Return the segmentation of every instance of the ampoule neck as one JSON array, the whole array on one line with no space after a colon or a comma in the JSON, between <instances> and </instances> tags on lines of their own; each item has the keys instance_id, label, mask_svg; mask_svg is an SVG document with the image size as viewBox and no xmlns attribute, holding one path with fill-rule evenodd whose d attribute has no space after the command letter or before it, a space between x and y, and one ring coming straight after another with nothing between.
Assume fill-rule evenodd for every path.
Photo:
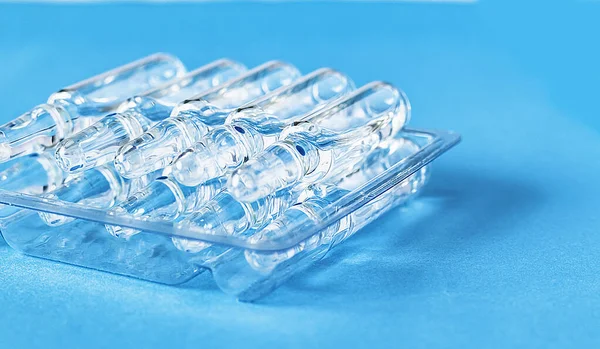
<instances>
[{"instance_id":1,"label":"ampoule neck","mask_svg":"<svg viewBox=\"0 0 600 349\"><path fill-rule=\"evenodd\" d=\"M163 120L170 115L176 104L171 104L165 101L157 99L153 97L145 96L136 96L131 98L125 103L121 105L117 111L121 113L128 112L137 114L139 120L146 119L155 122Z\"/></svg>"},{"instance_id":2,"label":"ampoule neck","mask_svg":"<svg viewBox=\"0 0 600 349\"><path fill-rule=\"evenodd\" d=\"M269 112L260 107L256 106L256 107L245 108L241 110L239 109L229 114L226 120L226 124L237 125L245 125L251 127L261 134L269 134L275 132L279 134L287 125L286 121L281 120L279 116Z\"/></svg>"},{"instance_id":3,"label":"ampoule neck","mask_svg":"<svg viewBox=\"0 0 600 349\"><path fill-rule=\"evenodd\" d=\"M265 113L264 109L257 105L250 105L252 106L241 107L236 109L229 113L226 119L226 123L231 123L238 120L249 119L254 117L259 114Z\"/></svg>"},{"instance_id":4,"label":"ampoule neck","mask_svg":"<svg viewBox=\"0 0 600 349\"><path fill-rule=\"evenodd\" d=\"M282 133L283 140L300 161L298 162L302 167L304 175L309 175L318 172L326 171L331 162L326 159L330 154L322 152L317 142L318 138L318 126L305 122L287 129ZM285 133L285 131L290 129L294 130L290 133Z\"/></svg>"},{"instance_id":5,"label":"ampoule neck","mask_svg":"<svg viewBox=\"0 0 600 349\"><path fill-rule=\"evenodd\" d=\"M51 147L74 131L74 124L75 118L72 117L73 113L69 111L73 106L67 103L51 104L46 103L38 105L19 117L1 126L0 127L0 161L3 162L16 157L37 152L43 152L45 148Z\"/></svg>"},{"instance_id":6,"label":"ampoule neck","mask_svg":"<svg viewBox=\"0 0 600 349\"><path fill-rule=\"evenodd\" d=\"M200 98L198 99L186 100L186 101L177 105L171 112L171 117L183 117L196 119L209 126L215 126L223 124L227 117L234 109L226 109L218 106L205 99Z\"/></svg>"},{"instance_id":7,"label":"ampoule neck","mask_svg":"<svg viewBox=\"0 0 600 349\"><path fill-rule=\"evenodd\" d=\"M266 225L274 217L275 217L295 203L298 197L302 191L289 188L287 188L273 193L265 197L246 204L252 210L247 210L250 226L257 227Z\"/></svg>"},{"instance_id":8,"label":"ampoule neck","mask_svg":"<svg viewBox=\"0 0 600 349\"><path fill-rule=\"evenodd\" d=\"M74 117L79 114L87 114L84 107L89 103L84 96L80 93L74 90L64 89L52 94L48 99L46 103L62 108L67 112Z\"/></svg>"}]
</instances>

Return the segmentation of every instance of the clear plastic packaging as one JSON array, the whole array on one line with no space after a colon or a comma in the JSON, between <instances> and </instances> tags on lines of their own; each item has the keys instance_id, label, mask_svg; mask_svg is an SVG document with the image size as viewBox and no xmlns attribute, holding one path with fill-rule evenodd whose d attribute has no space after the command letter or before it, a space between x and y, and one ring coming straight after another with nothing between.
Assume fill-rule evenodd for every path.
<instances>
[{"instance_id":1,"label":"clear plastic packaging","mask_svg":"<svg viewBox=\"0 0 600 349\"><path fill-rule=\"evenodd\" d=\"M429 174L429 163L458 142L459 136L451 132L405 129L367 154L354 173L337 182L323 182L307 189L308 194L263 227L248 230L243 234L230 234L219 229L207 230L185 220L170 221L127 215L113 215L106 210L90 207L84 203L74 204L55 198L0 190L0 202L7 205L0 208L0 228L7 243L19 251L34 256L172 285L182 284L209 269L220 288L242 300L253 300L268 293L298 271L325 255L327 251L382 214L418 194ZM115 238L104 229L107 224L131 228L142 232L127 239ZM51 225L41 217L46 215L70 217L65 224Z\"/></svg>"},{"instance_id":2,"label":"clear plastic packaging","mask_svg":"<svg viewBox=\"0 0 600 349\"><path fill-rule=\"evenodd\" d=\"M407 97L394 86L377 81L356 89L350 77L329 68L319 69L303 77L293 65L273 60L250 70L230 60L219 60L185 75L182 63L169 55L154 55L70 87L52 95L47 104L0 128L0 232L10 247L29 255L171 285L184 284L208 269L221 289L243 300L252 300L264 295L389 210L411 200L424 188L430 175L430 163L460 140L453 132L407 129L411 108Z\"/></svg>"}]
</instances>

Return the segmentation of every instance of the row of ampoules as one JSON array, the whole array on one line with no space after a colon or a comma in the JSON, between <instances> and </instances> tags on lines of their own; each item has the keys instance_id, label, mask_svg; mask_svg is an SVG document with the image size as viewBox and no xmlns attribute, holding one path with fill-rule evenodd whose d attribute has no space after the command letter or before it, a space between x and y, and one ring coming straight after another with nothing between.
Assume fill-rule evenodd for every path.
<instances>
[{"instance_id":1,"label":"row of ampoules","mask_svg":"<svg viewBox=\"0 0 600 349\"><path fill-rule=\"evenodd\" d=\"M225 234L240 234L270 223L294 204L308 198L317 184L335 184L359 169L364 158L394 136L408 120L410 108L406 97L390 84L375 82L356 90L349 77L330 69L321 69L304 76L293 66L280 62L269 62L250 70L236 62L220 60L185 74L183 66L175 57L161 54L151 56L62 90L50 97L49 101L0 128L0 149L2 160L32 154L27 157L13 160L1 174L2 188L31 193L40 193L66 201L110 210L117 214L173 220ZM67 217L41 214L49 225L59 225L70 221ZM116 236L130 237L136 230L112 226L107 229Z\"/></svg>"}]
</instances>

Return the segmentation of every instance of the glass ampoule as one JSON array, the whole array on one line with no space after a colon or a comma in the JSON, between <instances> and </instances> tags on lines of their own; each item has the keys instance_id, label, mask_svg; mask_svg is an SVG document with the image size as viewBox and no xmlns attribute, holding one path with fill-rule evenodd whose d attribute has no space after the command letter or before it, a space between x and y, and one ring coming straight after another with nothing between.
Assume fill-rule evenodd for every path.
<instances>
[{"instance_id":1,"label":"glass ampoule","mask_svg":"<svg viewBox=\"0 0 600 349\"><path fill-rule=\"evenodd\" d=\"M160 176L161 172L157 171L144 176L133 179L122 178L111 163L78 173L68 175L63 184L63 185L43 195L46 198L101 209L108 209L112 207L117 203L125 199L129 194L138 190L146 186L156 178ZM58 226L73 221L73 218L61 215L45 212L40 212L39 215L44 222L50 226Z\"/></svg>"},{"instance_id":2,"label":"glass ampoule","mask_svg":"<svg viewBox=\"0 0 600 349\"><path fill-rule=\"evenodd\" d=\"M0 171L0 189L34 195L39 195L55 189L63 183L66 175L59 167L54 158L52 152L46 151L47 152L36 153L13 159L8 162L2 164L2 168Z\"/></svg>"},{"instance_id":3,"label":"glass ampoule","mask_svg":"<svg viewBox=\"0 0 600 349\"><path fill-rule=\"evenodd\" d=\"M324 107L331 101L341 97L353 88L353 83L344 75L330 69L320 69L300 79L292 84L278 89L253 102L252 106L231 113L227 120L234 116L233 121L228 125L216 127L203 138L213 154L227 155L234 158L238 156L248 157L262 149L264 144L273 141L281 130L293 120L310 112ZM210 199L222 188L227 169L235 165L236 160L228 162L210 163L196 158L192 165L197 169L214 165L211 176L205 176L193 184L178 179L177 172L184 170L175 163L171 167L171 176L176 179L166 177L144 189L114 209L114 213L138 215L144 214L149 217L173 220ZM109 227L108 230L115 235L130 236L134 230L122 227Z\"/></svg>"},{"instance_id":4,"label":"glass ampoule","mask_svg":"<svg viewBox=\"0 0 600 349\"><path fill-rule=\"evenodd\" d=\"M282 190L252 202L243 202L236 199L226 190L221 191L210 200L198 208L191 214L184 217L178 224L178 229L189 229L204 234L223 235L242 235L252 230L267 224L273 219L284 212L288 208L298 201L304 191L304 187L300 186ZM179 248L188 252L198 252L212 246L211 244L183 238L172 238L175 245Z\"/></svg>"},{"instance_id":5,"label":"glass ampoule","mask_svg":"<svg viewBox=\"0 0 600 349\"><path fill-rule=\"evenodd\" d=\"M15 119L5 124L0 127L0 163L12 158L41 151L46 148L54 146L62 139L90 125L101 117L115 110L123 102L132 96L154 88L181 76L185 73L185 67L176 57L166 54L155 54L142 59L117 68L65 88L51 95L45 104L39 105Z\"/></svg>"},{"instance_id":6,"label":"glass ampoule","mask_svg":"<svg viewBox=\"0 0 600 349\"><path fill-rule=\"evenodd\" d=\"M129 178L134 178L167 166L182 152L191 146L208 132L210 128L223 124L229 114L239 107L246 105L258 98L283 86L289 85L301 75L295 67L288 64L276 61L271 61L253 69L238 78L228 82L208 92L179 104L173 110L170 117L158 123L140 136L122 146L115 159L115 166L122 176Z\"/></svg>"},{"instance_id":7,"label":"glass ampoule","mask_svg":"<svg viewBox=\"0 0 600 349\"><path fill-rule=\"evenodd\" d=\"M222 190L209 201L195 209L193 213L185 216L178 224L178 228L205 234L237 236L250 233L270 223L298 201L312 195L313 185L307 182L300 182L296 185L287 187L252 201L239 200L226 189ZM172 238L174 244L179 248L188 252L197 253L211 246L211 244L183 238ZM374 152L372 156L365 155L361 164L372 164L377 161L377 168L384 166L390 159L384 159L386 152ZM358 168L354 168L345 172L340 172L334 176L328 177L329 186L333 186L338 182L343 180L348 176L357 177L357 173L364 173Z\"/></svg>"},{"instance_id":8,"label":"glass ampoule","mask_svg":"<svg viewBox=\"0 0 600 349\"><path fill-rule=\"evenodd\" d=\"M357 163L382 141L394 136L409 119L410 105L405 95L393 86L382 82L373 82L352 93L337 103L332 103L328 108L310 115L284 130L279 140L234 171L228 180L227 187L236 198L243 201L253 201L300 182L312 182L321 181L347 171Z\"/></svg>"},{"instance_id":9,"label":"glass ampoule","mask_svg":"<svg viewBox=\"0 0 600 349\"><path fill-rule=\"evenodd\" d=\"M191 214L180 222L179 226L188 230L199 231L206 234L229 235L251 234L275 219L299 201L315 196L323 196L323 192L335 189L333 196L329 196L327 200L333 200L335 195L341 196L353 188L357 188L383 172L393 165L419 150L418 145L407 138L394 138L382 143L367 155L363 159L354 169L320 184L301 186L302 183L295 187L284 189L253 202L245 202L236 200L226 189L213 198L211 203ZM197 253L212 245L207 243L181 238L172 238L177 248L189 252ZM299 232L305 231L299 228Z\"/></svg>"},{"instance_id":10,"label":"glass ampoule","mask_svg":"<svg viewBox=\"0 0 600 349\"><path fill-rule=\"evenodd\" d=\"M357 231L380 216L392 207L399 205L415 195L425 182L427 168L424 167L394 188L383 194L378 198L320 232L299 243L293 247L282 251L272 252L261 252L254 250L246 250L244 254L249 265L254 269L263 273L272 271L280 264L302 253L308 253L320 247L330 248L338 244L352 235ZM324 196L315 196L288 209L284 214L258 233L250 238L251 242L263 239L275 239L283 232L290 233L285 227L300 221L306 222L301 227L305 229L312 229L321 222L326 214L327 208L335 199L344 195L347 190L333 190ZM287 235L281 238L291 238Z\"/></svg>"},{"instance_id":11,"label":"glass ampoule","mask_svg":"<svg viewBox=\"0 0 600 349\"><path fill-rule=\"evenodd\" d=\"M335 223L324 232L312 236L297 244L293 248L270 252L245 251L240 249L215 245L191 256L194 262L210 268L214 278L220 288L226 292L235 294L239 299L252 299L268 290L272 289L299 270L325 255L330 248L352 234L396 205L412 197L423 185L428 176L426 170L421 170L415 174L356 211L351 219L343 218L341 223ZM249 237L249 242L279 241L284 243L289 238L296 238L292 235L306 233L306 229L313 231L323 224L322 217L327 217L334 212L339 202L336 198L345 195L335 189L356 190L386 169L414 154L410 149L419 149L409 134L405 140L396 138L399 142L379 147L368 155L366 161L360 164L359 169L343 179L343 184L332 186L330 182L312 186L315 195L308 197L283 213L290 216L277 218L294 225L285 225L278 221L261 230L250 232L256 234ZM179 239L174 245L185 251L188 244L182 246L177 243L184 239ZM319 202L323 198L331 203ZM303 217L306 213L310 218Z\"/></svg>"},{"instance_id":12,"label":"glass ampoule","mask_svg":"<svg viewBox=\"0 0 600 349\"><path fill-rule=\"evenodd\" d=\"M360 152L341 154L352 159L342 158L336 163L344 166L314 180L334 183L353 171L353 167L370 159L367 155L399 131L408 117L408 103L403 95L395 88L387 84L374 83L368 85L320 111L310 114L297 123L318 127L339 139L343 136L355 139L369 135L375 131L381 132L382 136L377 135L377 141L372 141L367 149L364 145ZM295 203L302 196L306 195L303 189L313 181L304 180L295 182L249 200L239 198L228 189L217 194L211 201L178 223L181 227L188 226L190 230L198 231L209 234L239 235L265 224ZM205 248L208 244L191 240L174 238L176 245L188 251L199 251ZM265 170L259 177L269 177L274 172ZM338 127L335 133L333 127Z\"/></svg>"},{"instance_id":13,"label":"glass ampoule","mask_svg":"<svg viewBox=\"0 0 600 349\"><path fill-rule=\"evenodd\" d=\"M189 186L194 186L218 177L225 175L277 140L279 135L283 129L307 114L323 108L329 103L343 96L354 89L354 84L347 76L331 69L320 69L307 75L288 87L284 87L253 102L252 106L238 110L230 114L225 121L225 125L216 127L192 147L185 150L173 163L173 175L179 183Z\"/></svg>"},{"instance_id":14,"label":"glass ampoule","mask_svg":"<svg viewBox=\"0 0 600 349\"><path fill-rule=\"evenodd\" d=\"M65 139L59 143L56 149L56 157L61 167L68 172L79 172L108 163L113 160L119 148L127 142L139 136L155 123L168 117L176 104L186 99L213 88L238 76L247 70L243 65L226 59L222 59L199 68L175 80L127 100L118 108L117 112L104 117L92 125Z\"/></svg>"},{"instance_id":15,"label":"glass ampoule","mask_svg":"<svg viewBox=\"0 0 600 349\"><path fill-rule=\"evenodd\" d=\"M216 178L205 182L198 186L191 187L182 185L173 180L170 176L161 176L144 187L130 194L125 200L114 207L109 212L112 214L120 216L127 216L145 219L158 220L174 221L182 215L189 213L209 200L221 191L226 181L225 177ZM137 229L114 225L105 225L108 232L113 236L126 239L140 232Z\"/></svg>"},{"instance_id":16,"label":"glass ampoule","mask_svg":"<svg viewBox=\"0 0 600 349\"><path fill-rule=\"evenodd\" d=\"M312 193L306 196L305 200L291 207L267 226L249 238L250 242L257 243L263 241L275 242L293 238L298 234L311 230L323 222L340 208L336 206L336 201L358 188L386 170L391 166L417 152L421 148L410 139L400 138L380 149L383 153L371 155L360 169L336 184L326 183L311 186ZM278 265L302 252L306 253L323 245L331 247L346 239L358 230L381 215L382 213L414 196L425 184L429 176L428 167L424 167L399 184L359 209L305 240L286 250L269 252L250 250L245 250L245 257L248 263L252 268L261 272L270 272Z\"/></svg>"}]
</instances>

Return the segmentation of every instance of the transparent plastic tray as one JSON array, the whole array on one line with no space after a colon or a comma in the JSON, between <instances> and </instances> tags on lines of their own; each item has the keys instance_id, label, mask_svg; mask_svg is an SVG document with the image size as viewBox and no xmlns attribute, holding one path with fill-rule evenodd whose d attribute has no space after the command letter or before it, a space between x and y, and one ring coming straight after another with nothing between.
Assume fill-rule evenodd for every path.
<instances>
[{"instance_id":1,"label":"transparent plastic tray","mask_svg":"<svg viewBox=\"0 0 600 349\"><path fill-rule=\"evenodd\" d=\"M123 216L111 215L106 211L52 199L0 190L0 203L7 205L0 209L0 227L3 237L10 246L23 253L34 256L165 284L175 285L187 282L205 270L211 270L214 278L220 288L242 300L253 300L269 292L298 271L324 256L329 249L351 235L365 225L400 203L389 199L389 194L412 175L421 170L444 152L459 142L460 137L453 132L410 129L405 129L398 136L408 138L419 145L419 150L398 162L360 187L346 194L325 208L326 218L316 224L312 221L299 221L287 226L273 239L252 239L253 233L236 236L203 232L188 226L181 226L176 222L169 222ZM322 233L331 227L361 212L368 215L359 225L347 227L345 233L332 239L321 239ZM118 225L143 231L128 239L119 239L107 233L105 224ZM200 253L193 253L176 248L173 239L183 238L211 246ZM46 225L39 215L39 211L76 218L69 223L54 227ZM272 261L269 267L257 267L252 260Z\"/></svg>"}]
</instances>

